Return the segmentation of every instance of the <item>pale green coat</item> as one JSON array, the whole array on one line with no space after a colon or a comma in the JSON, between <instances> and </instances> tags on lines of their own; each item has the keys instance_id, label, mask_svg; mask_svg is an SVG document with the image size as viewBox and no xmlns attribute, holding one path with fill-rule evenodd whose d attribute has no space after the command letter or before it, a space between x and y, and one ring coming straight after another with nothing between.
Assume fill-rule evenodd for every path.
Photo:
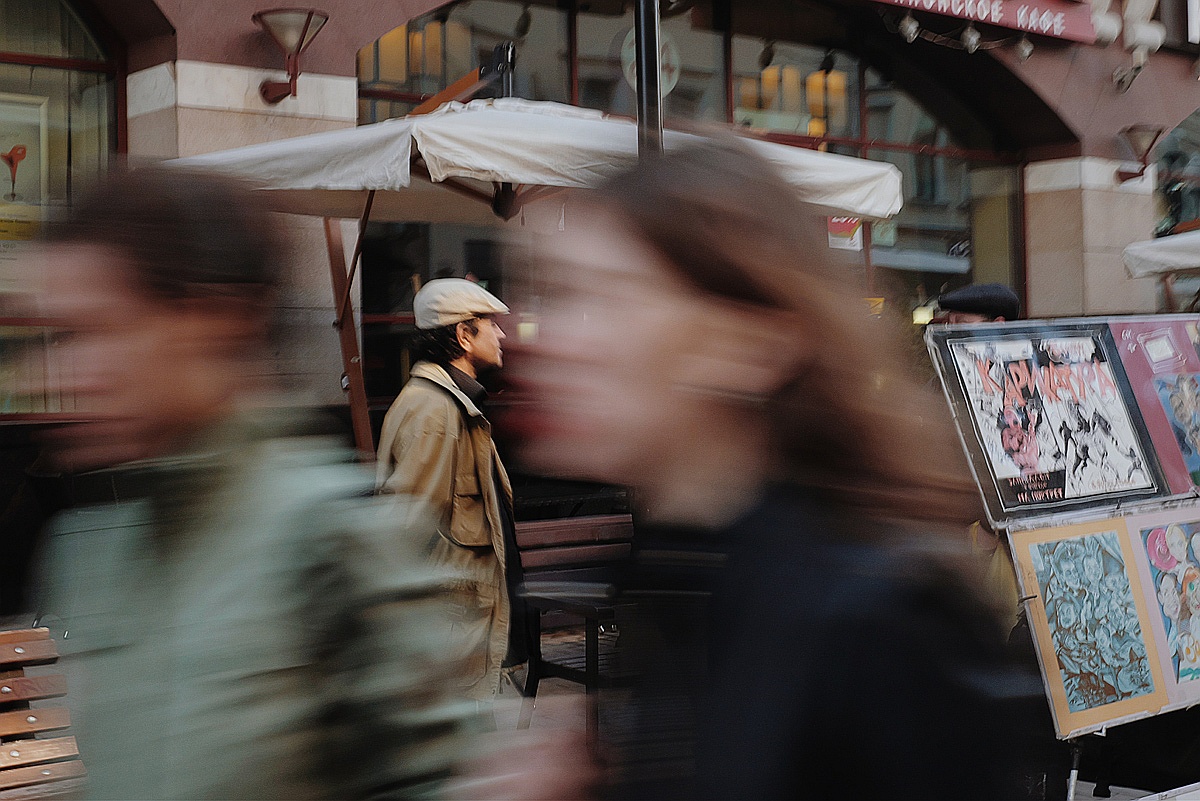
<instances>
[{"instance_id":1,"label":"pale green coat","mask_svg":"<svg viewBox=\"0 0 1200 801\"><path fill-rule=\"evenodd\" d=\"M450 573L456 591L452 609L456 619L448 641L455 655L465 663L463 694L478 701L492 700L498 691L507 649L510 611L504 576L505 546L501 521L501 504L512 505L511 487L492 440L490 424L479 409L454 383L447 370L426 361L415 364L410 378L384 419L377 460L377 485L382 492L422 499L438 527L438 536L425 543L431 564ZM402 513L395 517L404 533L410 530ZM499 474L499 487L492 476Z\"/></svg>"},{"instance_id":2,"label":"pale green coat","mask_svg":"<svg viewBox=\"0 0 1200 801\"><path fill-rule=\"evenodd\" d=\"M281 437L244 422L210 434L195 449L173 460L141 464L123 471L119 484L141 488L143 496L66 513L56 522L49 545L42 619L59 641L82 760L89 771L88 797L129 799L408 798L434 795L459 753L463 703L448 703L447 687L456 669L442 643L442 581L396 539L394 524L369 494L371 477L347 461L347 452L321 440Z\"/></svg>"}]
</instances>

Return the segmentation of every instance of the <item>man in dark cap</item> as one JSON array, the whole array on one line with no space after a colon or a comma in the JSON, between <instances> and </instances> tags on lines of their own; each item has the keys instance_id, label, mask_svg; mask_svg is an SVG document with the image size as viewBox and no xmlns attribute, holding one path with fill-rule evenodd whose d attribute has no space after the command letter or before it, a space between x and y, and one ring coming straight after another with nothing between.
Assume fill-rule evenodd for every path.
<instances>
[{"instance_id":1,"label":"man in dark cap","mask_svg":"<svg viewBox=\"0 0 1200 801\"><path fill-rule=\"evenodd\" d=\"M941 313L939 321L954 324L966 324L990 322L1002 322L1017 319L1021 311L1021 302L1016 292L1003 284L987 283L969 285L943 294L938 300L938 306Z\"/></svg>"}]
</instances>

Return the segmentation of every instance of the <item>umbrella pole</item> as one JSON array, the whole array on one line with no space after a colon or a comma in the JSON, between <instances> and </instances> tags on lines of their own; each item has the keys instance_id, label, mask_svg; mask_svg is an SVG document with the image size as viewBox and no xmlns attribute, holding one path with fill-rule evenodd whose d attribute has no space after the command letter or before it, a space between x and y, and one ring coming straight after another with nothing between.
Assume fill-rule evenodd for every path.
<instances>
[{"instance_id":1,"label":"umbrella pole","mask_svg":"<svg viewBox=\"0 0 1200 801\"><path fill-rule=\"evenodd\" d=\"M639 157L643 159L659 155L663 152L662 101L660 81L660 17L658 0L637 0L635 27Z\"/></svg>"},{"instance_id":2,"label":"umbrella pole","mask_svg":"<svg viewBox=\"0 0 1200 801\"><path fill-rule=\"evenodd\" d=\"M354 325L344 325L341 317L334 323L339 335L344 375L343 388L348 391L352 425L356 447L362 459L367 460L374 458L374 447L357 334ZM324 223L334 298L348 298L353 278L347 274L340 220L325 218ZM365 224L364 218L356 248L356 259L361 250L361 239Z\"/></svg>"},{"instance_id":3,"label":"umbrella pole","mask_svg":"<svg viewBox=\"0 0 1200 801\"><path fill-rule=\"evenodd\" d=\"M375 196L375 190L369 190L367 196L360 222L354 250L351 261L350 269L344 295L338 308L338 316L335 324L339 329L344 326L346 313L350 307L352 285L358 265L361 260L362 247L369 218Z\"/></svg>"}]
</instances>

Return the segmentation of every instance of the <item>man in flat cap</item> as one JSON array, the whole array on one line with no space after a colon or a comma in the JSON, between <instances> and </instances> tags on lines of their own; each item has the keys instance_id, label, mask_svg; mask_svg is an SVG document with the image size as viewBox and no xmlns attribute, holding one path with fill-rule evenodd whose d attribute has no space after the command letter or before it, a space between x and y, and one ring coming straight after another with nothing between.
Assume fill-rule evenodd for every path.
<instances>
[{"instance_id":1,"label":"man in flat cap","mask_svg":"<svg viewBox=\"0 0 1200 801\"><path fill-rule=\"evenodd\" d=\"M512 606L507 577L518 574L510 482L493 443L490 424L480 408L487 392L477 379L482 372L502 367L504 334L495 318L509 313L508 307L478 284L458 277L430 280L413 298L418 335L414 347L416 359L409 380L385 416L378 450L377 485L382 492L421 499L438 526L438 536L427 546L431 561L451 573L453 626L447 644L466 665L463 694L485 705L494 700L505 668L527 661L521 626L512 625Z\"/></svg>"},{"instance_id":2,"label":"man in flat cap","mask_svg":"<svg viewBox=\"0 0 1200 801\"><path fill-rule=\"evenodd\" d=\"M1010 288L1002 284L990 283L986 284L972 284L943 294L938 300L938 306L941 312L940 322L955 324L964 324L1013 321L1019 317L1021 309L1021 303L1017 294Z\"/></svg>"}]
</instances>

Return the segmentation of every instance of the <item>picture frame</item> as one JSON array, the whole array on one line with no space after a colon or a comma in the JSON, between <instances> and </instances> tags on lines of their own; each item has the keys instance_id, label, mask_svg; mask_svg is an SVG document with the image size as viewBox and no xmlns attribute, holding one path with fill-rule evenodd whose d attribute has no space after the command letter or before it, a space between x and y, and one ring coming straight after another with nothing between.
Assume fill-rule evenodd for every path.
<instances>
[{"instance_id":1,"label":"picture frame","mask_svg":"<svg viewBox=\"0 0 1200 801\"><path fill-rule=\"evenodd\" d=\"M1151 635L1152 619L1135 550L1125 518L1107 518L1102 520L1010 533L1010 544L1057 734L1063 740L1161 712L1170 704L1157 640Z\"/></svg>"},{"instance_id":2,"label":"picture frame","mask_svg":"<svg viewBox=\"0 0 1200 801\"><path fill-rule=\"evenodd\" d=\"M40 219L40 210L49 200L48 116L49 112L49 96L0 93L0 218L30 219L30 209L35 210L33 219Z\"/></svg>"},{"instance_id":3,"label":"picture frame","mask_svg":"<svg viewBox=\"0 0 1200 801\"><path fill-rule=\"evenodd\" d=\"M1063 320L928 327L926 340L993 528L1038 527L1069 514L1112 511L1119 506L1168 496L1170 491L1106 319Z\"/></svg>"}]
</instances>

